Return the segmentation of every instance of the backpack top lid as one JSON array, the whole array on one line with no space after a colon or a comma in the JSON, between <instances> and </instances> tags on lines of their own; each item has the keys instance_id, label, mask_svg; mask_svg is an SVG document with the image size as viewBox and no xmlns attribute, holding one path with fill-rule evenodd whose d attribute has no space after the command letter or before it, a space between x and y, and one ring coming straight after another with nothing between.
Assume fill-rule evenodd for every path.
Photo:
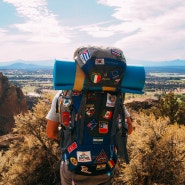
<instances>
[{"instance_id":1,"label":"backpack top lid","mask_svg":"<svg viewBox=\"0 0 185 185\"><path fill-rule=\"evenodd\" d=\"M114 91L118 89L119 89L122 80L126 69L126 60L123 54L122 50L118 49L119 48L105 47L92 46L88 46L86 47L81 47L76 50L74 54L74 58L76 62L77 66L78 64L82 70L85 74L87 83L87 87L91 87L91 90L94 86L97 89L98 86L102 90L110 90Z\"/></svg>"},{"instance_id":2,"label":"backpack top lid","mask_svg":"<svg viewBox=\"0 0 185 185\"><path fill-rule=\"evenodd\" d=\"M77 48L75 52L74 53L74 58L75 60L80 66L81 67L89 60L94 57L95 58L109 58L124 62L126 65L126 60L121 49L113 47L107 47L89 46L84 46Z\"/></svg>"}]
</instances>

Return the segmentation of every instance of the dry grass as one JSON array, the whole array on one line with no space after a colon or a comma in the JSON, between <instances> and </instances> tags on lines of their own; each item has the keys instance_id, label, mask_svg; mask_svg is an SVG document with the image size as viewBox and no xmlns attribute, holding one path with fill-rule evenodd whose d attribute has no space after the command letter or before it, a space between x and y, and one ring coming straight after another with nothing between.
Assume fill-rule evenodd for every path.
<instances>
[{"instance_id":1,"label":"dry grass","mask_svg":"<svg viewBox=\"0 0 185 185\"><path fill-rule=\"evenodd\" d=\"M135 131L128 137L128 148L131 160L129 165L127 165L121 161L119 161L114 185L185 185L185 147L184 143L185 139L185 126L180 127L175 124L170 126L168 119L160 118L156 120L154 115L151 114L147 116L143 113L138 113L134 119ZM47 99L47 100L39 102L34 109L34 113L30 112L27 114L16 117L16 129L13 131L17 134L24 135L24 140L18 141L10 145L10 149L0 153L0 185L49 185L54 185L59 184L59 169L60 157L57 144L47 139L45 133L45 129L46 121L45 116L49 109L50 105L51 99Z\"/></svg>"},{"instance_id":2,"label":"dry grass","mask_svg":"<svg viewBox=\"0 0 185 185\"><path fill-rule=\"evenodd\" d=\"M136 128L132 135L128 138L128 147L130 155L131 161L129 165L126 165L122 163L119 164L119 173L116 184L137 185L185 185L185 148L184 144L185 138L185 127L183 126L174 125L168 126L168 119L161 119L155 120L155 117L153 115L147 116L141 113L135 121Z\"/></svg>"}]
</instances>

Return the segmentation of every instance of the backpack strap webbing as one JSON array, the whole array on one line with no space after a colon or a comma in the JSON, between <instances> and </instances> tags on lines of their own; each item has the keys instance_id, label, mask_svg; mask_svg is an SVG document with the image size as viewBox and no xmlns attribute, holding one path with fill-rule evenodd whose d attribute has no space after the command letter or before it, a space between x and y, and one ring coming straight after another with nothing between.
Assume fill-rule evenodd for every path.
<instances>
[{"instance_id":1,"label":"backpack strap webbing","mask_svg":"<svg viewBox=\"0 0 185 185\"><path fill-rule=\"evenodd\" d=\"M121 150L123 151L121 152L123 156L120 156L125 159L126 164L129 164L130 160L129 162L129 158L127 148L127 132L128 130L126 129L125 116L125 111L123 107L123 102L122 105L120 112L120 116L122 124L121 131L122 131L121 134L121 141L123 142ZM123 101L125 98L125 94L123 94Z\"/></svg>"},{"instance_id":2,"label":"backpack strap webbing","mask_svg":"<svg viewBox=\"0 0 185 185\"><path fill-rule=\"evenodd\" d=\"M117 122L118 116L120 112L120 109L122 105L122 96L120 91L117 96L117 98L115 104L115 108L113 116L112 125L111 133L110 144L113 145L115 136L116 134L117 126Z\"/></svg>"},{"instance_id":3,"label":"backpack strap webbing","mask_svg":"<svg viewBox=\"0 0 185 185\"><path fill-rule=\"evenodd\" d=\"M77 135L77 136L79 140L79 144L82 144L83 138L84 125L85 113L86 105L87 97L86 92L82 91L82 97L78 112L77 124L76 128L77 126L77 133L79 133L79 135Z\"/></svg>"}]
</instances>

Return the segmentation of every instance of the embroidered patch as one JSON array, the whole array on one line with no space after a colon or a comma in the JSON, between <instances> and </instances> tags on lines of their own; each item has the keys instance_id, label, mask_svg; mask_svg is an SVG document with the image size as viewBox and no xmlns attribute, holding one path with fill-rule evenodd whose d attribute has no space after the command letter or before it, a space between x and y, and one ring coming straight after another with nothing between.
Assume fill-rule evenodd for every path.
<instances>
[{"instance_id":1,"label":"embroidered patch","mask_svg":"<svg viewBox=\"0 0 185 185\"><path fill-rule=\"evenodd\" d=\"M116 49L111 49L111 54L113 54L114 55L122 58L123 56L122 52Z\"/></svg>"},{"instance_id":2,"label":"embroidered patch","mask_svg":"<svg viewBox=\"0 0 185 185\"><path fill-rule=\"evenodd\" d=\"M63 101L63 106L65 107L69 107L72 101L70 98L64 98Z\"/></svg>"},{"instance_id":3,"label":"embroidered patch","mask_svg":"<svg viewBox=\"0 0 185 185\"><path fill-rule=\"evenodd\" d=\"M87 104L86 107L86 115L91 116L93 115L95 111L94 104Z\"/></svg>"},{"instance_id":4,"label":"embroidered patch","mask_svg":"<svg viewBox=\"0 0 185 185\"><path fill-rule=\"evenodd\" d=\"M93 172L90 172L87 166L81 166L81 172L91 174Z\"/></svg>"},{"instance_id":5,"label":"embroidered patch","mask_svg":"<svg viewBox=\"0 0 185 185\"><path fill-rule=\"evenodd\" d=\"M121 79L115 79L115 82L118 83L119 83Z\"/></svg>"},{"instance_id":6,"label":"embroidered patch","mask_svg":"<svg viewBox=\"0 0 185 185\"><path fill-rule=\"evenodd\" d=\"M73 143L69 146L68 147L67 149L69 153L70 153L76 149L77 147L77 143L75 142Z\"/></svg>"},{"instance_id":7,"label":"embroidered patch","mask_svg":"<svg viewBox=\"0 0 185 185\"><path fill-rule=\"evenodd\" d=\"M94 83L99 83L101 80L101 74L99 73L92 73L91 76L91 81Z\"/></svg>"},{"instance_id":8,"label":"embroidered patch","mask_svg":"<svg viewBox=\"0 0 185 185\"><path fill-rule=\"evenodd\" d=\"M108 133L108 122L104 121L99 121L99 132L100 134L104 134Z\"/></svg>"},{"instance_id":9,"label":"embroidered patch","mask_svg":"<svg viewBox=\"0 0 185 185\"><path fill-rule=\"evenodd\" d=\"M108 120L112 118L112 111L110 111L104 110L103 113L103 118L108 119Z\"/></svg>"},{"instance_id":10,"label":"embroidered patch","mask_svg":"<svg viewBox=\"0 0 185 185\"><path fill-rule=\"evenodd\" d=\"M107 99L106 106L109 107L115 107L115 103L117 98L116 95L112 95L109 93L107 93Z\"/></svg>"},{"instance_id":11,"label":"embroidered patch","mask_svg":"<svg viewBox=\"0 0 185 185\"><path fill-rule=\"evenodd\" d=\"M111 79L115 79L121 76L122 73L123 72L117 69L114 70L109 73L109 75Z\"/></svg>"},{"instance_id":12,"label":"embroidered patch","mask_svg":"<svg viewBox=\"0 0 185 185\"><path fill-rule=\"evenodd\" d=\"M102 144L103 142L103 138L101 137L93 137L93 144Z\"/></svg>"},{"instance_id":13,"label":"embroidered patch","mask_svg":"<svg viewBox=\"0 0 185 185\"><path fill-rule=\"evenodd\" d=\"M106 168L106 164L99 164L96 166L96 170L102 170Z\"/></svg>"},{"instance_id":14,"label":"embroidered patch","mask_svg":"<svg viewBox=\"0 0 185 185\"><path fill-rule=\"evenodd\" d=\"M91 120L87 125L88 129L89 127L91 131L95 128L98 123L95 119Z\"/></svg>"},{"instance_id":15,"label":"embroidered patch","mask_svg":"<svg viewBox=\"0 0 185 185\"><path fill-rule=\"evenodd\" d=\"M104 59L95 59L95 64L98 65L104 65L105 64Z\"/></svg>"},{"instance_id":16,"label":"embroidered patch","mask_svg":"<svg viewBox=\"0 0 185 185\"><path fill-rule=\"evenodd\" d=\"M72 157L71 156L70 161L74 166L77 166L78 164L78 162L76 158Z\"/></svg>"},{"instance_id":17,"label":"embroidered patch","mask_svg":"<svg viewBox=\"0 0 185 185\"><path fill-rule=\"evenodd\" d=\"M103 163L107 161L107 156L104 150L102 149L98 156L96 158L95 163Z\"/></svg>"},{"instance_id":18,"label":"embroidered patch","mask_svg":"<svg viewBox=\"0 0 185 185\"><path fill-rule=\"evenodd\" d=\"M83 51L80 55L80 57L84 64L88 61L86 60L89 60L91 57L90 53L87 49Z\"/></svg>"},{"instance_id":19,"label":"embroidered patch","mask_svg":"<svg viewBox=\"0 0 185 185\"><path fill-rule=\"evenodd\" d=\"M78 162L91 162L92 161L91 156L91 152L89 151L77 151L77 158Z\"/></svg>"},{"instance_id":20,"label":"embroidered patch","mask_svg":"<svg viewBox=\"0 0 185 185\"><path fill-rule=\"evenodd\" d=\"M115 166L115 163L111 158L108 162L109 167L112 168Z\"/></svg>"}]
</instances>

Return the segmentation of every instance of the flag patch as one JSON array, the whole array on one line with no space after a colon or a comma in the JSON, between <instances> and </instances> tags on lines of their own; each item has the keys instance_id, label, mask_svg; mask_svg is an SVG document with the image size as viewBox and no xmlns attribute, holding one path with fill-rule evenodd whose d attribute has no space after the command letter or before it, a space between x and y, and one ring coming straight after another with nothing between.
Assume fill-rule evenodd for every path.
<instances>
[{"instance_id":1,"label":"flag patch","mask_svg":"<svg viewBox=\"0 0 185 185\"><path fill-rule=\"evenodd\" d=\"M111 158L108 162L108 165L111 167L109 168L113 168L115 165L115 163Z\"/></svg>"},{"instance_id":2,"label":"flag patch","mask_svg":"<svg viewBox=\"0 0 185 185\"><path fill-rule=\"evenodd\" d=\"M112 111L110 111L104 110L103 113L103 118L108 119L108 120L112 118Z\"/></svg>"},{"instance_id":3,"label":"flag patch","mask_svg":"<svg viewBox=\"0 0 185 185\"><path fill-rule=\"evenodd\" d=\"M122 52L118 51L120 50L115 49L111 49L111 53L116 56L121 57L122 57Z\"/></svg>"},{"instance_id":4,"label":"flag patch","mask_svg":"<svg viewBox=\"0 0 185 185\"><path fill-rule=\"evenodd\" d=\"M95 64L98 65L104 65L105 63L104 59L95 59Z\"/></svg>"},{"instance_id":5,"label":"flag patch","mask_svg":"<svg viewBox=\"0 0 185 185\"><path fill-rule=\"evenodd\" d=\"M90 53L87 49L83 51L80 55L81 60L85 63L84 64L88 61L86 60L89 60L91 57Z\"/></svg>"},{"instance_id":6,"label":"flag patch","mask_svg":"<svg viewBox=\"0 0 185 185\"><path fill-rule=\"evenodd\" d=\"M70 153L76 149L77 147L77 143L75 142L71 144L67 149L69 153Z\"/></svg>"},{"instance_id":7,"label":"flag patch","mask_svg":"<svg viewBox=\"0 0 185 185\"><path fill-rule=\"evenodd\" d=\"M87 125L88 128L92 131L96 126L98 124L96 120L94 119L90 121Z\"/></svg>"},{"instance_id":8,"label":"flag patch","mask_svg":"<svg viewBox=\"0 0 185 185\"><path fill-rule=\"evenodd\" d=\"M93 73L91 76L91 81L94 83L99 83L101 80L101 75L98 73Z\"/></svg>"},{"instance_id":9,"label":"flag patch","mask_svg":"<svg viewBox=\"0 0 185 185\"><path fill-rule=\"evenodd\" d=\"M104 134L108 133L108 122L104 121L100 121L99 124L99 132L100 134Z\"/></svg>"}]
</instances>

